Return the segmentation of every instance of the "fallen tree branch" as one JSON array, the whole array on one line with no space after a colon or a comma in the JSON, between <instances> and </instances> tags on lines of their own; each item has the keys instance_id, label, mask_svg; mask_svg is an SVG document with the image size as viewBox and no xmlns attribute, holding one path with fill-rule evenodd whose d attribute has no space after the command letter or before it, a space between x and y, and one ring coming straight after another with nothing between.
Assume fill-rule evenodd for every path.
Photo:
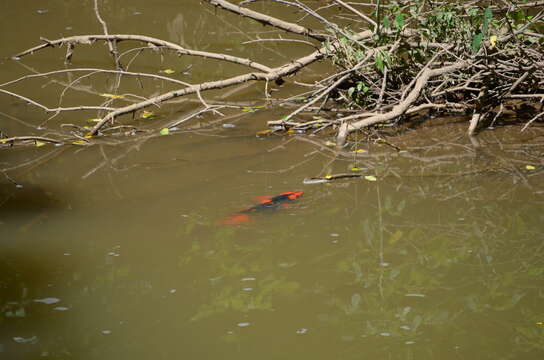
<instances>
[{"instance_id":1,"label":"fallen tree branch","mask_svg":"<svg viewBox=\"0 0 544 360\"><path fill-rule=\"evenodd\" d=\"M187 49L179 45L166 41L147 36L141 35L114 34L110 35L81 35L62 38L54 40L49 40L40 45L33 47L15 55L14 58L21 58L27 55L32 54L40 50L50 47L60 46L66 44L91 44L95 41L114 41L118 42L125 41L133 41L142 42L157 47L162 47L179 53L177 54L201 57L229 62L249 67L262 72L269 72L271 69L267 66L263 65L251 60L225 54L216 53L201 51Z\"/></svg>"},{"instance_id":2,"label":"fallen tree branch","mask_svg":"<svg viewBox=\"0 0 544 360\"><path fill-rule=\"evenodd\" d=\"M327 39L327 35L315 31L293 23L288 22L245 8L233 4L227 1L221 0L204 0L212 5L242 16L247 17L264 24L272 26L285 31L313 38L319 41L323 41Z\"/></svg>"},{"instance_id":3,"label":"fallen tree branch","mask_svg":"<svg viewBox=\"0 0 544 360\"><path fill-rule=\"evenodd\" d=\"M393 120L405 113L412 104L416 101L424 87L431 78L449 73L469 67L471 63L467 61L460 61L451 65L436 69L427 69L421 73L412 90L403 101L393 107L393 109L387 113L374 115L367 119L351 124L344 122L340 128L337 137L337 146L343 146L349 133L360 129L364 127Z\"/></svg>"}]
</instances>

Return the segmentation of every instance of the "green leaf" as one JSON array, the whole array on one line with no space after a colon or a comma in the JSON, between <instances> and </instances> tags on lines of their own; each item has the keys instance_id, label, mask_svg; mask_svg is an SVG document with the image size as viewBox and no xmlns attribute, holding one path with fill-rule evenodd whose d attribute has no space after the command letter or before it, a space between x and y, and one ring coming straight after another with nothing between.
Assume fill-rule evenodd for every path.
<instances>
[{"instance_id":1,"label":"green leaf","mask_svg":"<svg viewBox=\"0 0 544 360\"><path fill-rule=\"evenodd\" d=\"M395 26L399 31L403 27L405 23L404 20L404 14L396 14L395 19Z\"/></svg>"},{"instance_id":2,"label":"green leaf","mask_svg":"<svg viewBox=\"0 0 544 360\"><path fill-rule=\"evenodd\" d=\"M160 134L163 135L169 135L169 130L168 128L164 128L160 130Z\"/></svg>"},{"instance_id":3,"label":"green leaf","mask_svg":"<svg viewBox=\"0 0 544 360\"><path fill-rule=\"evenodd\" d=\"M384 59L382 51L378 51L376 54L375 59L375 65L378 70L383 73L384 71Z\"/></svg>"},{"instance_id":4,"label":"green leaf","mask_svg":"<svg viewBox=\"0 0 544 360\"><path fill-rule=\"evenodd\" d=\"M350 87L348 90L348 96L351 97L352 97L355 90L355 89L354 87Z\"/></svg>"},{"instance_id":5,"label":"green leaf","mask_svg":"<svg viewBox=\"0 0 544 360\"><path fill-rule=\"evenodd\" d=\"M473 38L471 48L472 51L475 55L480 49L483 38L483 33L477 33Z\"/></svg>"},{"instance_id":6,"label":"green leaf","mask_svg":"<svg viewBox=\"0 0 544 360\"><path fill-rule=\"evenodd\" d=\"M493 14L490 8L488 6L484 12L484 18L482 28L482 32L483 34L487 34L489 26L490 20L492 19L493 15Z\"/></svg>"}]
</instances>

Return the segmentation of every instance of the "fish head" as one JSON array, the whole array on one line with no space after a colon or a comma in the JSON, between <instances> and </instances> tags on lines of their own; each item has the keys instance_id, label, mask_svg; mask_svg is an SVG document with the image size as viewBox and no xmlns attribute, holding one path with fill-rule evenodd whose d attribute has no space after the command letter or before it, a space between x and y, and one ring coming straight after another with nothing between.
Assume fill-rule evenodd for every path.
<instances>
[{"instance_id":1,"label":"fish head","mask_svg":"<svg viewBox=\"0 0 544 360\"><path fill-rule=\"evenodd\" d=\"M302 196L303 192L302 191L298 191L296 192L292 192L286 193L286 194L290 200L295 200Z\"/></svg>"}]
</instances>

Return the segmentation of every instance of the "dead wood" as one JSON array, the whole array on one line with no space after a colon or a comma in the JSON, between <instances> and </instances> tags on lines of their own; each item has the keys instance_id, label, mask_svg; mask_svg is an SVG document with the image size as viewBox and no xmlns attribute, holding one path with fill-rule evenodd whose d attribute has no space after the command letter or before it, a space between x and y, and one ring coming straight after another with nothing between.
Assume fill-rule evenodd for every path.
<instances>
[{"instance_id":1,"label":"dead wood","mask_svg":"<svg viewBox=\"0 0 544 360\"><path fill-rule=\"evenodd\" d=\"M280 66L271 67L248 58L226 54L189 49L174 43L143 35L129 34L110 34L98 8L98 1L94 0L94 13L105 34L69 36L53 40L43 39L44 43L16 54L16 60L40 52L46 48L67 46L67 60L73 56L76 45L92 45L98 41L106 43L116 66L116 70L83 68L52 71L28 75L0 84L0 92L54 114L69 111L92 110L101 112L100 120L86 133L72 134L76 136L105 134L116 118L181 97L195 94L202 105L201 113L218 111L220 107L207 102L201 94L206 91L224 89L241 84L261 81L266 84L265 97L269 99L268 85L272 82L279 83L316 61L327 59L332 63L331 72L312 84L303 84L311 90L301 95L306 100L302 104L286 99L292 109L282 120L269 121L268 126L304 130L335 129L336 143L340 148L348 142L350 134L380 124L396 124L406 115L427 111L460 112L472 113L471 119L467 119L468 136L474 136L485 119L498 120L508 102L520 99L544 102L544 56L541 27L544 16L544 1L514 2L507 8L501 3L482 9L474 3L454 2L448 4L423 4L417 13L409 12L407 7L393 8L391 4L372 4L378 12L378 17L359 10L370 5L333 0L335 6L357 20L347 29L320 14L321 8L315 8L301 1L273 0L279 4L295 8L304 15L299 23L289 22L242 6L258 0L243 1L239 6L224 0L203 0L209 5L304 38L300 39L254 39L245 43L277 41L314 46L315 51L297 59L291 59ZM120 62L123 55L132 52L137 54L147 49L173 52L179 55L192 56L235 64L249 68L245 74L194 84L154 74L127 71ZM66 91L73 89L76 83L97 73L111 73L117 76L115 91L124 76L145 77L180 85L177 89L147 98L140 98L125 106L112 106L115 97L100 105L60 106ZM59 107L50 107L6 88L27 79L77 72L87 72L68 83L59 97ZM300 115L331 108L343 108L349 116L309 121L298 119ZM521 10L531 8L531 15L520 20L507 15L515 9ZM322 29L313 29L302 24L305 16L311 16L322 24ZM119 55L117 44L131 41L141 45ZM523 130L544 116L539 109L523 126ZM173 128L197 116L193 114L170 123L169 128Z\"/></svg>"}]
</instances>

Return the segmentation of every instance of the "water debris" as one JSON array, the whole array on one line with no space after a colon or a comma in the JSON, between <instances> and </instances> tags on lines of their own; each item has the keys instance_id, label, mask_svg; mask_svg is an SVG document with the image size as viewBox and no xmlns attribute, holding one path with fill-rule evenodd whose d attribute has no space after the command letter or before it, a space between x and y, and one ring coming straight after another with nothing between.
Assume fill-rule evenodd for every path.
<instances>
[{"instance_id":1,"label":"water debris","mask_svg":"<svg viewBox=\"0 0 544 360\"><path fill-rule=\"evenodd\" d=\"M237 126L234 124L226 123L221 126L224 128L234 128Z\"/></svg>"},{"instance_id":2,"label":"water debris","mask_svg":"<svg viewBox=\"0 0 544 360\"><path fill-rule=\"evenodd\" d=\"M401 327L400 325L400 329L406 330L408 331L412 329L410 327L406 325L402 325Z\"/></svg>"},{"instance_id":3,"label":"water debris","mask_svg":"<svg viewBox=\"0 0 544 360\"><path fill-rule=\"evenodd\" d=\"M144 119L153 119L155 117L154 113L150 111L144 110L141 117Z\"/></svg>"},{"instance_id":4,"label":"water debris","mask_svg":"<svg viewBox=\"0 0 544 360\"><path fill-rule=\"evenodd\" d=\"M349 178L360 178L363 176L359 174L353 174L343 173L341 174L328 174L323 177L318 177L306 178L303 180L303 184L316 184L325 183L336 180L340 179Z\"/></svg>"},{"instance_id":5,"label":"water debris","mask_svg":"<svg viewBox=\"0 0 544 360\"><path fill-rule=\"evenodd\" d=\"M536 167L532 165L527 165L525 166L526 170L532 171L536 169Z\"/></svg>"},{"instance_id":6,"label":"water debris","mask_svg":"<svg viewBox=\"0 0 544 360\"><path fill-rule=\"evenodd\" d=\"M387 332L384 332L379 334L381 336L387 337L392 335L391 334Z\"/></svg>"},{"instance_id":7,"label":"water debris","mask_svg":"<svg viewBox=\"0 0 544 360\"><path fill-rule=\"evenodd\" d=\"M254 289L250 287L246 287L248 288L244 288L241 290L246 291L251 291Z\"/></svg>"},{"instance_id":8,"label":"water debris","mask_svg":"<svg viewBox=\"0 0 544 360\"><path fill-rule=\"evenodd\" d=\"M47 304L54 304L60 302L60 299L51 297L46 297L48 298L36 299L33 301L35 302Z\"/></svg>"},{"instance_id":9,"label":"water debris","mask_svg":"<svg viewBox=\"0 0 544 360\"><path fill-rule=\"evenodd\" d=\"M54 308L53 309L53 310L60 311L66 311L70 309L69 307L62 306L58 306Z\"/></svg>"},{"instance_id":10,"label":"water debris","mask_svg":"<svg viewBox=\"0 0 544 360\"><path fill-rule=\"evenodd\" d=\"M415 341L405 341L405 344L408 345L415 344Z\"/></svg>"},{"instance_id":11,"label":"water debris","mask_svg":"<svg viewBox=\"0 0 544 360\"><path fill-rule=\"evenodd\" d=\"M364 177L365 179L365 180L373 182L377 181L377 178L376 177L372 175L369 175Z\"/></svg>"},{"instance_id":12,"label":"water debris","mask_svg":"<svg viewBox=\"0 0 544 360\"><path fill-rule=\"evenodd\" d=\"M110 330L102 330L101 333L105 335L109 335L113 332Z\"/></svg>"},{"instance_id":13,"label":"water debris","mask_svg":"<svg viewBox=\"0 0 544 360\"><path fill-rule=\"evenodd\" d=\"M242 281L254 281L257 279L254 277L245 277L240 280Z\"/></svg>"},{"instance_id":14,"label":"water debris","mask_svg":"<svg viewBox=\"0 0 544 360\"><path fill-rule=\"evenodd\" d=\"M176 289L172 289L168 292L171 294L174 294L178 291Z\"/></svg>"},{"instance_id":15,"label":"water debris","mask_svg":"<svg viewBox=\"0 0 544 360\"><path fill-rule=\"evenodd\" d=\"M38 342L38 338L37 336L33 336L29 338L17 337L13 337L13 340L18 343L23 344L34 344Z\"/></svg>"},{"instance_id":16,"label":"water debris","mask_svg":"<svg viewBox=\"0 0 544 360\"><path fill-rule=\"evenodd\" d=\"M337 233L333 233L329 234L331 237L337 237L341 236Z\"/></svg>"},{"instance_id":17,"label":"water debris","mask_svg":"<svg viewBox=\"0 0 544 360\"><path fill-rule=\"evenodd\" d=\"M113 94L107 93L103 93L99 95L102 97L113 99L121 99L125 97L122 95Z\"/></svg>"},{"instance_id":18,"label":"water debris","mask_svg":"<svg viewBox=\"0 0 544 360\"><path fill-rule=\"evenodd\" d=\"M251 325L251 323L249 322L241 322L236 325L239 327L246 327Z\"/></svg>"},{"instance_id":19,"label":"water debris","mask_svg":"<svg viewBox=\"0 0 544 360\"><path fill-rule=\"evenodd\" d=\"M46 14L50 11L46 9L39 9L35 11L37 12L37 13L41 15Z\"/></svg>"},{"instance_id":20,"label":"water debris","mask_svg":"<svg viewBox=\"0 0 544 360\"><path fill-rule=\"evenodd\" d=\"M316 184L320 184L329 182L329 180L328 179L316 178L307 178L303 180L303 184L307 185Z\"/></svg>"},{"instance_id":21,"label":"water debris","mask_svg":"<svg viewBox=\"0 0 544 360\"><path fill-rule=\"evenodd\" d=\"M410 294L405 294L406 297L423 297L427 296L425 294L413 293L408 293Z\"/></svg>"},{"instance_id":22,"label":"water debris","mask_svg":"<svg viewBox=\"0 0 544 360\"><path fill-rule=\"evenodd\" d=\"M306 328L299 328L301 329L297 329L296 332L298 334L304 334L308 332L308 329Z\"/></svg>"}]
</instances>

